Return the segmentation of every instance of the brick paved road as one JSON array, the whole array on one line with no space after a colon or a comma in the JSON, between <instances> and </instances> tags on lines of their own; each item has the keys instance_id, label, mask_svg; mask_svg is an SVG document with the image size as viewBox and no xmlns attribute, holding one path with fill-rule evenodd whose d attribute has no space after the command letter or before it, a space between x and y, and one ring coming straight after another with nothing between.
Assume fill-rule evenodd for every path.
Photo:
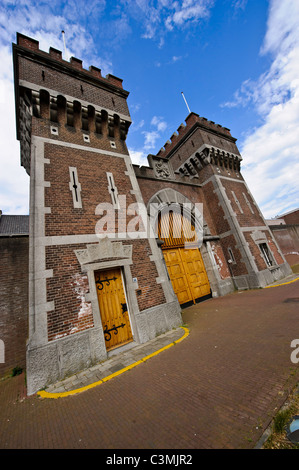
<instances>
[{"instance_id":1,"label":"brick paved road","mask_svg":"<svg viewBox=\"0 0 299 470\"><path fill-rule=\"evenodd\" d=\"M152 449L253 448L277 410L284 402L290 389L299 381L298 366L290 361L290 343L295 338L299 338L298 281L285 286L233 294L221 298L209 300L185 310L183 314L184 321L190 329L190 334L184 341L126 373L108 382L81 394L56 400L44 399L37 396L24 398L24 377L20 376L0 382L0 448L89 448L112 449Z\"/></svg>"}]
</instances>

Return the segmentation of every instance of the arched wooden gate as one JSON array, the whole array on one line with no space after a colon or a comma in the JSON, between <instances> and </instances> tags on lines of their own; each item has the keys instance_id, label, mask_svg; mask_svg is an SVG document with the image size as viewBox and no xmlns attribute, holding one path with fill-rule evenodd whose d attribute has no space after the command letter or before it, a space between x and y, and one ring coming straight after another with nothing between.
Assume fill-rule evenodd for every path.
<instances>
[{"instance_id":1,"label":"arched wooden gate","mask_svg":"<svg viewBox=\"0 0 299 470\"><path fill-rule=\"evenodd\" d=\"M160 213L158 221L158 233L159 239L163 241L162 249L172 286L180 304L183 305L191 303L196 303L206 297L211 296L211 291L209 282L201 254L199 248L196 247L197 236L193 224L183 216L179 211L169 211L171 212Z\"/></svg>"}]
</instances>

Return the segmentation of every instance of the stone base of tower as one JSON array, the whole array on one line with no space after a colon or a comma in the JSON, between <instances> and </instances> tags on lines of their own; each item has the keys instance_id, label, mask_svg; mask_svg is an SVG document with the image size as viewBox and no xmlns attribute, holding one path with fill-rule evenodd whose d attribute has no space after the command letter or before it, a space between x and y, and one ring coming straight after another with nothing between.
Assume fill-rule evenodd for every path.
<instances>
[{"instance_id":1,"label":"stone base of tower","mask_svg":"<svg viewBox=\"0 0 299 470\"><path fill-rule=\"evenodd\" d=\"M105 361L108 357L102 328L94 328L49 342L48 344L41 346L32 346L29 342L27 346L27 394L31 395L51 384L64 379L88 368L100 362ZM136 339L134 339L135 344L141 344L151 340L157 336L182 325L181 309L177 301L174 301L140 312L135 317L136 329Z\"/></svg>"},{"instance_id":2,"label":"stone base of tower","mask_svg":"<svg viewBox=\"0 0 299 470\"><path fill-rule=\"evenodd\" d=\"M234 289L239 290L262 288L266 287L274 282L284 278L293 273L288 263L282 263L284 264L274 266L273 268L268 268L262 271L249 273L251 274L237 276L230 279L234 285Z\"/></svg>"}]
</instances>

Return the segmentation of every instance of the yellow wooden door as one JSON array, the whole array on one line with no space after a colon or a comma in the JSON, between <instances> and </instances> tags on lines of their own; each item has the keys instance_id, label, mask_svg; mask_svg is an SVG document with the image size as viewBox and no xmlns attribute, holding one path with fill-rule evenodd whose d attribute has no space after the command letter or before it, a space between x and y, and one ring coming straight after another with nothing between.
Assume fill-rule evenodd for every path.
<instances>
[{"instance_id":1,"label":"yellow wooden door","mask_svg":"<svg viewBox=\"0 0 299 470\"><path fill-rule=\"evenodd\" d=\"M204 265L202 257L199 249L184 249L180 249L182 258L185 265L188 280L194 300L198 299L209 294L211 290L206 271Z\"/></svg>"},{"instance_id":2,"label":"yellow wooden door","mask_svg":"<svg viewBox=\"0 0 299 470\"><path fill-rule=\"evenodd\" d=\"M108 351L132 341L133 339L128 311L126 301L121 272L120 268L116 268L105 271L99 271L95 272L95 279L100 311L102 322L107 351Z\"/></svg>"},{"instance_id":3,"label":"yellow wooden door","mask_svg":"<svg viewBox=\"0 0 299 470\"><path fill-rule=\"evenodd\" d=\"M181 256L180 249L169 249L163 251L164 257L168 271L170 279L172 283L173 288L176 295L180 304L183 304L193 300L192 295L182 260Z\"/></svg>"},{"instance_id":4,"label":"yellow wooden door","mask_svg":"<svg viewBox=\"0 0 299 470\"><path fill-rule=\"evenodd\" d=\"M170 214L164 214L160 215L158 229L159 238L164 242L162 248L164 257L174 291L180 304L184 304L190 302L194 303L201 298L211 293L210 285L208 279L201 254L199 248L185 248L186 243L191 241L194 242L198 239L192 224L184 224L184 220L183 215L179 212L170 212Z\"/></svg>"}]
</instances>

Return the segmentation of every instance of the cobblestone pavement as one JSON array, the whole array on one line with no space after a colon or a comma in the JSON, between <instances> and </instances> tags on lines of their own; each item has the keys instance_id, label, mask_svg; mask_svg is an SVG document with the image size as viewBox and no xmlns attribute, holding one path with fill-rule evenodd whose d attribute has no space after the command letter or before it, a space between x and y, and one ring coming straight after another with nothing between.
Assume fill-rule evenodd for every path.
<instances>
[{"instance_id":1,"label":"cobblestone pavement","mask_svg":"<svg viewBox=\"0 0 299 470\"><path fill-rule=\"evenodd\" d=\"M291 389L299 382L299 365L291 362L291 341L299 336L299 281L271 288L245 291L206 301L183 310L183 320L190 333L180 342L173 344L177 339L182 338L183 330L178 329L144 346L149 349L135 348L135 358L131 349L122 356L111 358L106 374L110 375L128 365L125 361L131 353L130 365L140 359L140 353L147 355L167 344L171 347L113 378L81 393L56 399L44 398L38 395L27 397L24 374L0 382L0 449L19 449L82 449L86 448L113 449L253 449L275 414L285 401ZM73 386L82 386L82 380ZM55 392L61 384L56 384Z\"/></svg>"}]
</instances>

